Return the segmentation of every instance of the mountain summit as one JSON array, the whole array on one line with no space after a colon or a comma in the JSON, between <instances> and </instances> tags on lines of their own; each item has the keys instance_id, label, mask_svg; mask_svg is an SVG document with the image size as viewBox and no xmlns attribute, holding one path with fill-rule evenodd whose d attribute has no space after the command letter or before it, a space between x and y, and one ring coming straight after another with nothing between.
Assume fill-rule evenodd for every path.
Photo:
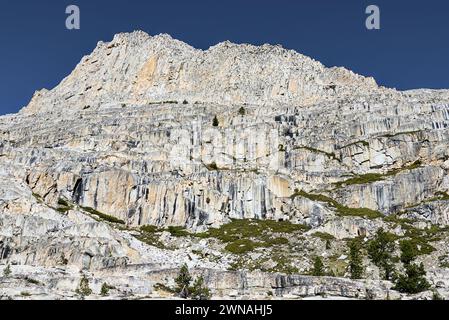
<instances>
[{"instance_id":1,"label":"mountain summit","mask_svg":"<svg viewBox=\"0 0 449 320\"><path fill-rule=\"evenodd\" d=\"M167 35L150 36L142 31L119 34L109 43L100 42L91 55L83 58L74 71L53 90L38 92L23 112L29 114L60 108L79 108L89 104L98 105L105 103L124 103L140 105L157 102L187 100L192 102L264 105L272 105L285 104L305 106L347 95L361 94L379 90L374 80L357 75L343 68L326 68L322 64L291 50L286 50L278 46L266 45L261 46L239 45L228 42L221 43L205 51L196 49Z\"/></svg>"}]
</instances>

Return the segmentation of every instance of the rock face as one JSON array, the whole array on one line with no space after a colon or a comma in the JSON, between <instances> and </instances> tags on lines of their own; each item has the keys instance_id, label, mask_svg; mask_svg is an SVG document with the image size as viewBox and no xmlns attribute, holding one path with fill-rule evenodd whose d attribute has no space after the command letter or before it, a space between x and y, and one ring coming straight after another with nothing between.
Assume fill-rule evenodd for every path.
<instances>
[{"instance_id":1,"label":"rock face","mask_svg":"<svg viewBox=\"0 0 449 320\"><path fill-rule=\"evenodd\" d=\"M109 43L100 42L91 55L84 57L74 71L54 89L37 92L29 104L19 114L0 117L0 260L22 265L52 267L63 264L91 271L140 264L172 268L192 259L183 253L146 246L134 238L137 228L149 225L160 227L184 227L193 232L221 226L234 219L288 220L312 228L311 234L317 231L328 233L337 239L371 235L386 224L382 217L400 214L425 224L449 225L449 129L449 91L418 90L402 92L378 86L372 78L365 78L343 68L327 68L318 62L293 51L270 45L258 47L224 42L204 51L195 49L166 35L150 36L141 31L128 34L119 34ZM205 263L200 258L194 267L227 268L227 263ZM93 218L104 217L122 226L122 230ZM294 283L303 281L292 278L281 283Z\"/></svg>"},{"instance_id":2,"label":"rock face","mask_svg":"<svg viewBox=\"0 0 449 320\"><path fill-rule=\"evenodd\" d=\"M23 113L33 114L70 106L78 110L88 105L97 106L106 103L126 103L144 105L149 102L184 100L195 102L223 104L245 104L263 105L277 103L284 103L296 105L309 105L332 99L338 96L351 95L357 90L367 92L377 90L375 80L364 78L342 68L327 69L323 65L293 51L288 51L278 47L267 45L260 47L245 45L238 45L226 42L213 47L206 51L197 50L166 35L152 37L142 31L129 34L119 34L109 43L100 42L92 54L84 58L72 73L55 90L38 92Z\"/></svg>"}]
</instances>

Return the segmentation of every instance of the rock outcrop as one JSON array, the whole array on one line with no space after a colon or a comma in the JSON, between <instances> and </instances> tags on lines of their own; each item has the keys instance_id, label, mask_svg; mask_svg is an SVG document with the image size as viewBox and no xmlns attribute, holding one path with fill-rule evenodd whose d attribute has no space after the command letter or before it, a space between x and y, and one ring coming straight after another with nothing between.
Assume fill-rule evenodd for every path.
<instances>
[{"instance_id":1,"label":"rock outcrop","mask_svg":"<svg viewBox=\"0 0 449 320\"><path fill-rule=\"evenodd\" d=\"M293 51L270 45L256 46L221 43L205 51L195 49L166 35L150 36L142 32L116 35L110 43L100 42L91 55L84 57L74 71L55 88L37 92L29 104L17 114L0 117L0 261L38 268L69 266L90 273L146 264L146 270L167 270L188 262L194 268L228 269L233 257L213 262L190 250L168 248L152 238L148 247L148 237L139 228L144 226L185 228L192 233L220 227L235 219L289 221L312 229L303 235L308 239L316 232L325 233L338 240L360 236L369 237L380 228L388 228L404 236L403 226L387 217L400 216L414 221L420 229L449 226L449 90L418 90L402 92L378 86L375 81L342 68L327 68L320 63ZM277 292L302 296L317 279L291 277L271 281ZM358 285L339 293L332 289L346 286L335 279L327 282L324 294L364 298L367 291ZM443 230L436 248L439 258L448 254ZM377 296L384 298L389 289L376 287ZM438 266L431 259L426 262L438 274ZM213 245L202 243L201 250Z\"/></svg>"}]
</instances>

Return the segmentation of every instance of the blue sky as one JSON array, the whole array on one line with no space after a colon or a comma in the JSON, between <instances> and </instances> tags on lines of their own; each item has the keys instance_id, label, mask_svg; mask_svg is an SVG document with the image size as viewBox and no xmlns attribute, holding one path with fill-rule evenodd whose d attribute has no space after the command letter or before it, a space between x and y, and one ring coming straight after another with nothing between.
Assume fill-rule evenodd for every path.
<instances>
[{"instance_id":1,"label":"blue sky","mask_svg":"<svg viewBox=\"0 0 449 320\"><path fill-rule=\"evenodd\" d=\"M174 1L126 0L2 0L0 6L0 114L15 112L28 103L34 91L43 88L53 88L72 70L82 57L93 50L99 40L110 41L115 33L140 29L152 34L167 33L196 47L205 49L221 41L228 40L238 43L279 44L312 57L329 66L344 66L360 74L375 77L379 84L400 89L422 88L449 88L449 0L408 1L402 0L244 0L213 1L209 0ZM65 28L65 8L70 4L79 5L81 12L81 31L70 31ZM379 5L381 12L381 31L368 31L365 27L365 8L371 4Z\"/></svg>"}]
</instances>

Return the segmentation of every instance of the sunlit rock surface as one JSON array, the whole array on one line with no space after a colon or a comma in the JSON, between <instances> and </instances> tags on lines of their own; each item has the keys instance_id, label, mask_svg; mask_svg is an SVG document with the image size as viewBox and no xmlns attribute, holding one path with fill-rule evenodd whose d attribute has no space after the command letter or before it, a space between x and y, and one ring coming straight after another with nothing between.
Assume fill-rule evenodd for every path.
<instances>
[{"instance_id":1,"label":"sunlit rock surface","mask_svg":"<svg viewBox=\"0 0 449 320\"><path fill-rule=\"evenodd\" d=\"M405 230L385 218L397 215L415 221L416 228L449 227L449 91L419 90L402 92L378 86L375 81L342 68L327 68L320 63L293 51L270 45L256 46L221 43L205 51L195 49L167 35L150 36L142 32L116 35L110 43L100 42L91 55L84 57L74 71L55 88L37 92L29 104L17 114L0 117L0 260L2 265L11 264L19 276L2 282L0 296L19 297L17 280L27 287L21 276L30 270L40 277L52 279L52 286L34 288L31 294L51 298L72 298L80 277L80 271L89 273L96 286L103 280L119 288L132 268L140 269L127 294L155 296L153 285L167 282L173 272L166 272L165 280L153 281L147 273L175 269L185 262L195 270L207 270L211 274L231 269L236 257L209 239L177 241L167 231L157 234L161 243L142 239L140 227L150 225L160 228L181 227L193 233L223 226L235 219L289 221L310 228L300 239L289 237L290 245L301 245L305 253L320 252L321 242L312 236L316 232L327 233L338 241L359 236L370 237L381 227L403 236ZM267 272L267 282L260 291L239 292L240 283L212 286L214 293L236 298L264 294L273 288L273 296L291 295L298 297L325 295L352 298L386 298L392 288L374 279L369 284L341 279L281 278L273 272ZM443 265L447 254L446 233L442 232L432 256L423 259L440 283L448 283ZM304 272L310 265L310 255L298 254L291 263ZM229 283L242 278L230 272ZM116 298L126 293L117 289Z\"/></svg>"}]
</instances>

